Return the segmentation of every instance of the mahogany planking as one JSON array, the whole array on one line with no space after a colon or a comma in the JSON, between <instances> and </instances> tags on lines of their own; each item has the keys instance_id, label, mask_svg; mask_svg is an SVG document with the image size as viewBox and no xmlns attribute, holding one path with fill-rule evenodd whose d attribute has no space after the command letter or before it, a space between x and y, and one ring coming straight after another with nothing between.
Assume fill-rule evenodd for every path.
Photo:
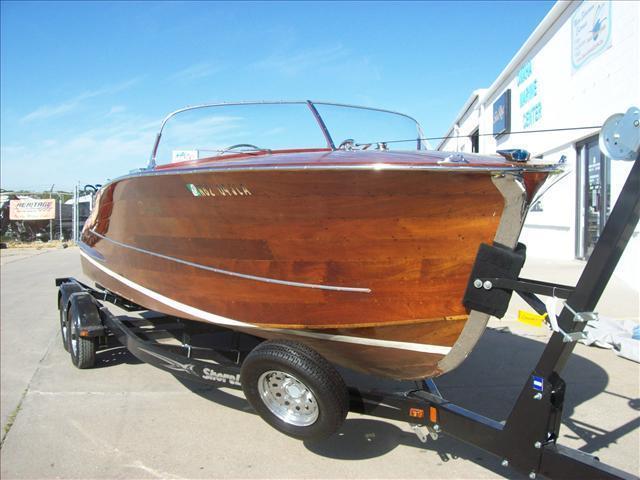
<instances>
[{"instance_id":1,"label":"mahogany planking","mask_svg":"<svg viewBox=\"0 0 640 480\"><path fill-rule=\"evenodd\" d=\"M338 335L443 346L452 346L468 318L461 300L478 245L493 240L505 202L486 172L452 172L383 170L255 171L175 171L168 175L128 177L112 183L103 190L96 210L85 227L82 240L104 257L105 266L128 279L173 300L214 314L266 328L284 328ZM308 344L332 361L368 373L399 378L418 378L441 374L436 365L443 355L392 348L345 343L249 328L250 333L267 338L286 336ZM105 287L151 309L201 321L124 285L83 259L85 272ZM91 229L115 242L218 269L284 281L370 289L370 293L297 287L221 274L186 265L110 242L91 233Z\"/></svg>"}]
</instances>

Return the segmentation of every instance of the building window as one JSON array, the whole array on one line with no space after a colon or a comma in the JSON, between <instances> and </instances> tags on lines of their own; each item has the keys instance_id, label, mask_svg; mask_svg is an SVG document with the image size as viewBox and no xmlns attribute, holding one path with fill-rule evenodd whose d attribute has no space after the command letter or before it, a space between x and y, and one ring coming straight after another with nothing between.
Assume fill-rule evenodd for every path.
<instances>
[{"instance_id":1,"label":"building window","mask_svg":"<svg viewBox=\"0 0 640 480\"><path fill-rule=\"evenodd\" d=\"M471 133L470 137L471 143L471 152L474 153L479 153L479 128L477 128Z\"/></svg>"},{"instance_id":2,"label":"building window","mask_svg":"<svg viewBox=\"0 0 640 480\"><path fill-rule=\"evenodd\" d=\"M582 228L579 234L578 257L588 259L603 230L611 211L611 160L600 152L597 137L588 140L583 144L579 146L581 152L577 195L581 197L582 208L577 212L581 217L579 224Z\"/></svg>"}]
</instances>

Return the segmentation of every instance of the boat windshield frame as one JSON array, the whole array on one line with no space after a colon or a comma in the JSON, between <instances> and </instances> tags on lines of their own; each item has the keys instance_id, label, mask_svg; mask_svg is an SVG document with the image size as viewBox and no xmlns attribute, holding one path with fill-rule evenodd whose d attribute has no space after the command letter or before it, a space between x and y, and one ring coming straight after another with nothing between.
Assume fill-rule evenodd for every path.
<instances>
[{"instance_id":1,"label":"boat windshield frame","mask_svg":"<svg viewBox=\"0 0 640 480\"><path fill-rule=\"evenodd\" d=\"M328 148L333 151L338 150L324 121L317 109L315 105L322 105L351 108L399 115L408 119L415 123L418 136L416 139L417 145L417 150L421 150L424 145L424 136L422 128L419 122L411 116L400 112L386 109L350 104L322 101L301 100L295 101L257 101L225 102L201 104L189 106L176 110L168 114L163 120L156 136L147 167L147 169L152 169L156 167L156 157L164 129L169 120L175 116L183 112L207 108L230 106L265 105L305 105L309 108L325 139Z\"/></svg>"}]
</instances>

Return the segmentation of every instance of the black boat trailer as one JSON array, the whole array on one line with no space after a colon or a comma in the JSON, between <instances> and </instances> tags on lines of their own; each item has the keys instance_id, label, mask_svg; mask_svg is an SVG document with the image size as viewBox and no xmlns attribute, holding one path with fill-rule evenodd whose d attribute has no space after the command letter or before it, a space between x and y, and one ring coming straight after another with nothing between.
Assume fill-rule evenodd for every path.
<instances>
[{"instance_id":1,"label":"black boat trailer","mask_svg":"<svg viewBox=\"0 0 640 480\"><path fill-rule=\"evenodd\" d=\"M520 394L505 422L499 422L463 408L443 398L432 380L423 380L419 388L402 392L381 393L349 388L349 411L376 417L409 422L423 442L429 436L435 439L443 433L480 448L502 459L502 465L516 470L532 478L601 479L630 479L638 477L602 463L596 457L558 444L566 386L561 373L586 324L596 318L593 311L616 266L640 216L640 162L635 161L625 185L585 268L575 287L518 278L481 276L470 280L470 287L483 291L500 290L519 293L540 315L547 310L536 294L566 299L553 332L536 366L525 380ZM241 364L248 354L261 340L251 336L208 325L170 317L142 320L113 315L104 305L106 301L127 311L140 311L144 309L100 287L92 288L72 278L57 278L63 340L70 352L73 363L81 369L93 366L96 350L110 336L114 336L137 358L180 377L216 386L241 388ZM159 332L170 333L176 343L164 344L156 339Z\"/></svg>"}]
</instances>

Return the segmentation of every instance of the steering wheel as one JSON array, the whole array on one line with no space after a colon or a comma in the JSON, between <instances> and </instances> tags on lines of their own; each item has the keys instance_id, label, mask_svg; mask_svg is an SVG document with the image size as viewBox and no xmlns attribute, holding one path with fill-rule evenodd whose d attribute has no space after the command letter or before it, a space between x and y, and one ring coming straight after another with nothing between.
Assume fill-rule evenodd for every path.
<instances>
[{"instance_id":1,"label":"steering wheel","mask_svg":"<svg viewBox=\"0 0 640 480\"><path fill-rule=\"evenodd\" d=\"M271 151L268 149L264 149L252 144L246 144L242 143L244 144L236 144L226 148L221 151L220 150L220 155L232 150L239 148L246 148L251 149L254 151Z\"/></svg>"},{"instance_id":2,"label":"steering wheel","mask_svg":"<svg viewBox=\"0 0 640 480\"><path fill-rule=\"evenodd\" d=\"M354 139L348 139L343 140L338 147L338 150L349 150L349 151L354 149L355 143Z\"/></svg>"}]
</instances>

